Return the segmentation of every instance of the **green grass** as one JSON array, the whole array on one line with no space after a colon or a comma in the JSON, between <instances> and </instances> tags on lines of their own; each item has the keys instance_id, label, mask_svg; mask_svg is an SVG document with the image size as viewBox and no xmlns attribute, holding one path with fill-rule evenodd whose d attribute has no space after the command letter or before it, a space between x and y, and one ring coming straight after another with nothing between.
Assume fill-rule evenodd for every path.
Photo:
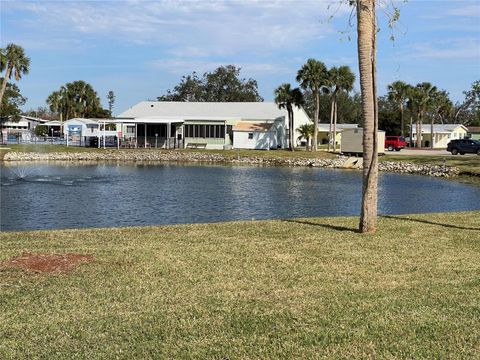
<instances>
[{"instance_id":1,"label":"green grass","mask_svg":"<svg viewBox=\"0 0 480 360\"><path fill-rule=\"evenodd\" d=\"M92 254L96 260L66 274L31 274L4 268L0 270L0 359L73 358L206 358L217 359L276 358L293 359L318 358L387 358L472 359L480 356L480 212L432 214L380 218L378 232L372 236L355 233L358 218L323 218L286 221L241 222L155 227L0 233L0 262L24 252Z\"/></svg>"}]
</instances>

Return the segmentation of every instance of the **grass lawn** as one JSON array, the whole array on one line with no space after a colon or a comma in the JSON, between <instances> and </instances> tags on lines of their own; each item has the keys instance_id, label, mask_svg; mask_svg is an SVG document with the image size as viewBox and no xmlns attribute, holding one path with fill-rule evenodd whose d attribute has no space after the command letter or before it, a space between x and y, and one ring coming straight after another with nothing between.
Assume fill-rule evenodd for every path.
<instances>
[{"instance_id":1,"label":"grass lawn","mask_svg":"<svg viewBox=\"0 0 480 360\"><path fill-rule=\"evenodd\" d=\"M0 268L0 359L19 358L197 358L202 359L277 358L294 359L317 358L390 358L471 359L480 357L480 211L475 212L382 217L376 235L356 234L357 218L322 218L286 221L264 221L134 228L100 229L0 233L0 262L23 253L76 253L92 255L94 260L66 273L46 274L30 273L4 266Z\"/></svg>"}]
</instances>

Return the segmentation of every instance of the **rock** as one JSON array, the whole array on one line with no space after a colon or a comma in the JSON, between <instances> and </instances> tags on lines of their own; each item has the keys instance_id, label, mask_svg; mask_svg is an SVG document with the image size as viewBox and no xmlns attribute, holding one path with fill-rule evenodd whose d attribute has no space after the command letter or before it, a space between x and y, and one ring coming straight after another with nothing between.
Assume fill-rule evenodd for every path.
<instances>
[{"instance_id":1,"label":"rock","mask_svg":"<svg viewBox=\"0 0 480 360\"><path fill-rule=\"evenodd\" d=\"M107 150L100 152L95 151L89 152L67 153L28 153L8 152L4 157L4 161L98 161L139 162L145 161L222 163L244 164L268 166L291 166L329 168L345 168L362 169L363 165L361 158L349 157L339 155L333 159L313 159L266 157L231 157L226 155L203 152L189 152L170 150L166 151L130 150L125 151L111 150ZM437 177L452 177L458 175L459 168L427 164L419 165L412 163L386 161L379 163L379 171L427 175Z\"/></svg>"}]
</instances>

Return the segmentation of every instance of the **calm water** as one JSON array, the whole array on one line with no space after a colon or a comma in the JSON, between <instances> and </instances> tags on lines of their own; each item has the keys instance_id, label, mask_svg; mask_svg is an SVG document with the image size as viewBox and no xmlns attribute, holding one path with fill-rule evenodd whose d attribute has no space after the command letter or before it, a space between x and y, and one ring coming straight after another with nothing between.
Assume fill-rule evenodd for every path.
<instances>
[{"instance_id":1,"label":"calm water","mask_svg":"<svg viewBox=\"0 0 480 360\"><path fill-rule=\"evenodd\" d=\"M208 222L247 219L270 219L358 214L361 195L361 173L356 171L303 168L232 166L157 165L121 165L101 164L77 166L69 165L16 165L1 166L1 213L0 226L3 230L128 226L137 225ZM391 214L475 210L480 209L480 187L430 177L381 173L379 185L379 213ZM25 177L18 181L18 176Z\"/></svg>"}]
</instances>

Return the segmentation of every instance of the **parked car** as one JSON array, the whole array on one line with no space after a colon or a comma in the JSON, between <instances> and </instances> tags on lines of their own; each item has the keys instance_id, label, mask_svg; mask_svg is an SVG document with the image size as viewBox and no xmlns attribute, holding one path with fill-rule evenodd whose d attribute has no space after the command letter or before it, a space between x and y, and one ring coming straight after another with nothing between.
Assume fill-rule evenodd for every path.
<instances>
[{"instance_id":1,"label":"parked car","mask_svg":"<svg viewBox=\"0 0 480 360\"><path fill-rule=\"evenodd\" d=\"M407 142L406 142L404 137L402 136L386 136L385 141L385 148L389 150L390 151L399 151L407 146Z\"/></svg>"},{"instance_id":2,"label":"parked car","mask_svg":"<svg viewBox=\"0 0 480 360\"><path fill-rule=\"evenodd\" d=\"M480 141L476 140L468 139L460 139L456 140L451 140L447 145L447 151L451 152L452 155L456 155L459 154L463 155L466 153L473 153L479 155L480 155Z\"/></svg>"}]
</instances>

